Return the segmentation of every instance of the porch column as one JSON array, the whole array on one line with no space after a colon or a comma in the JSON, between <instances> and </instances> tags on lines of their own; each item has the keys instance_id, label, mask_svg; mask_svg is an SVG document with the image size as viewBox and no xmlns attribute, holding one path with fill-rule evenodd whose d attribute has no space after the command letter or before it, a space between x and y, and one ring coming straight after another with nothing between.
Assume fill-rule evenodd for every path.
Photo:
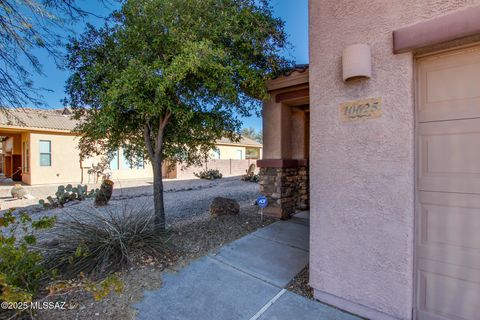
<instances>
[{"instance_id":1,"label":"porch column","mask_svg":"<svg viewBox=\"0 0 480 320\"><path fill-rule=\"evenodd\" d=\"M308 208L308 172L307 168L308 148L308 133L306 112L309 103L308 66L299 66L290 72L266 83L271 99L263 105L263 159L257 161L257 165L260 169L260 192L268 198L270 204L263 210L264 214L275 218L286 219L299 208Z\"/></svg>"},{"instance_id":2,"label":"porch column","mask_svg":"<svg viewBox=\"0 0 480 320\"><path fill-rule=\"evenodd\" d=\"M295 191L296 201L296 209L305 210L309 208L309 172L308 168L309 138L309 113L304 108L292 107L291 110L291 132L290 136L292 155L292 159L297 160L297 178Z\"/></svg>"},{"instance_id":3,"label":"porch column","mask_svg":"<svg viewBox=\"0 0 480 320\"><path fill-rule=\"evenodd\" d=\"M264 209L264 214L281 219L286 219L298 209L304 210L309 208L308 153L308 116L304 110L281 103L269 103L264 105L264 159L256 162L260 169L260 192L268 198L269 206Z\"/></svg>"}]
</instances>

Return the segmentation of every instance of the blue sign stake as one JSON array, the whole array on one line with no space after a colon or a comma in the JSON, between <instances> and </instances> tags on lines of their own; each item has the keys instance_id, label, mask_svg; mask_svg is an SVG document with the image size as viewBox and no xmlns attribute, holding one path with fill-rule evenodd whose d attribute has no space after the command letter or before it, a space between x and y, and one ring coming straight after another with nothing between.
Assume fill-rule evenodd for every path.
<instances>
[{"instance_id":1,"label":"blue sign stake","mask_svg":"<svg viewBox=\"0 0 480 320\"><path fill-rule=\"evenodd\" d=\"M268 206L268 201L267 197L261 195L257 197L257 205L258 205L260 209L261 219L263 222L263 209Z\"/></svg>"},{"instance_id":2,"label":"blue sign stake","mask_svg":"<svg viewBox=\"0 0 480 320\"><path fill-rule=\"evenodd\" d=\"M258 195L257 202L258 206L263 209L264 207L265 209L268 205L268 200L265 196L261 195L259 197Z\"/></svg>"}]
</instances>

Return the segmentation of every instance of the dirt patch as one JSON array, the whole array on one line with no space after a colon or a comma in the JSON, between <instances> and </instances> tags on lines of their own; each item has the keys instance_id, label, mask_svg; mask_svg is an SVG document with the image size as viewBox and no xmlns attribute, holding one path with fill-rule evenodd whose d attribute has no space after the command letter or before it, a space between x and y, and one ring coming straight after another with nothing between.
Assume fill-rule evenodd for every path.
<instances>
[{"instance_id":1,"label":"dirt patch","mask_svg":"<svg viewBox=\"0 0 480 320\"><path fill-rule=\"evenodd\" d=\"M162 271L167 270L179 270L193 260L205 255L209 252L222 246L274 221L268 218L261 218L256 206L249 205L241 208L240 214L236 216L224 216L211 219L208 213L175 224L170 228L171 234L169 241L173 252L168 257L164 257L156 262L148 260L143 263L121 273L120 277L124 284L124 290L122 294L112 294L100 301L95 301L90 293L80 292L57 298L57 301L67 301L67 310L42 310L37 315L36 319L118 319L123 320L135 318L136 311L132 305L142 299L145 290L152 290L161 287Z\"/></svg>"},{"instance_id":2,"label":"dirt patch","mask_svg":"<svg viewBox=\"0 0 480 320\"><path fill-rule=\"evenodd\" d=\"M309 285L309 267L307 266L293 278L287 287L288 290L312 300L314 299L313 293L313 289Z\"/></svg>"}]
</instances>

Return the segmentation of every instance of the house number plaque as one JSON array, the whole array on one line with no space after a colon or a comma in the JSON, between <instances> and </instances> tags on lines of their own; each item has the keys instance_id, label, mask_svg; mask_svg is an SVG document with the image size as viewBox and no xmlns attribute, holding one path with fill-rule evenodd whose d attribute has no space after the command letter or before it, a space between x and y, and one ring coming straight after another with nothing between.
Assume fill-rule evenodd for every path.
<instances>
[{"instance_id":1,"label":"house number plaque","mask_svg":"<svg viewBox=\"0 0 480 320\"><path fill-rule=\"evenodd\" d=\"M360 120L378 118L382 116L381 98L372 98L368 99L357 100L351 101L340 104L339 109L340 117L341 121L346 122L350 122Z\"/></svg>"}]
</instances>

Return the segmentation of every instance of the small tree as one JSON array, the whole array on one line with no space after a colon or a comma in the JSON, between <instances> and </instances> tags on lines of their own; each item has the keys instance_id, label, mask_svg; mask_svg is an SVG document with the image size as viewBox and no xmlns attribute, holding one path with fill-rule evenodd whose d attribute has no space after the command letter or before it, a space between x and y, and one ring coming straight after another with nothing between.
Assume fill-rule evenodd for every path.
<instances>
[{"instance_id":1,"label":"small tree","mask_svg":"<svg viewBox=\"0 0 480 320\"><path fill-rule=\"evenodd\" d=\"M130 161L139 162L145 154L153 166L155 225L158 230L165 230L162 173L162 164L166 161L178 161L188 164L199 163L222 136L235 140L239 140L240 118L258 112L259 102L267 97L265 80L287 67L289 63L279 55L279 50L287 45L282 20L273 17L271 9L266 1L244 0L134 0L125 2L121 10L112 15L116 24L99 28L90 26L79 39L72 39L68 47L69 69L73 72L67 83L67 103L73 108L74 116L81 121L77 129L81 136L79 144L82 155L107 154L122 147Z\"/></svg>"},{"instance_id":2,"label":"small tree","mask_svg":"<svg viewBox=\"0 0 480 320\"><path fill-rule=\"evenodd\" d=\"M251 127L247 128L243 128L241 131L241 136L249 138L260 143L262 143L263 139L263 134L262 130L256 131L255 128Z\"/></svg>"}]
</instances>

